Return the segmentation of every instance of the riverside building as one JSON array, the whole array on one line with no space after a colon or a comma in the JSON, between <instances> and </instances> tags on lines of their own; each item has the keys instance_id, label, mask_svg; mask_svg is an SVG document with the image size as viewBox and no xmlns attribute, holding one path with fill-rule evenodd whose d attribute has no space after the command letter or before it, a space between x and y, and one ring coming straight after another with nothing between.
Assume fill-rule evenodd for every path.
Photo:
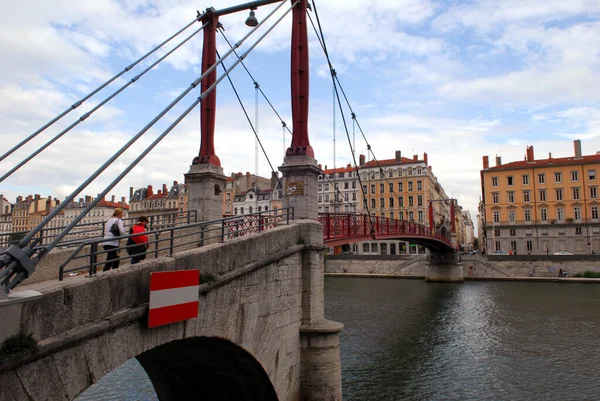
<instances>
[{"instance_id":1,"label":"riverside building","mask_svg":"<svg viewBox=\"0 0 600 401\"><path fill-rule=\"evenodd\" d=\"M577 254L587 254L600 251L600 230L598 189L600 165L600 154L582 156L580 140L574 140L574 155L569 157L553 158L550 153L547 159L535 159L533 146L527 146L525 160L502 164L500 157L496 157L496 166L489 167L489 156L483 156L483 167L481 173L482 200L480 210L485 252L493 252L525 254L551 254L562 251Z\"/></svg>"}]
</instances>

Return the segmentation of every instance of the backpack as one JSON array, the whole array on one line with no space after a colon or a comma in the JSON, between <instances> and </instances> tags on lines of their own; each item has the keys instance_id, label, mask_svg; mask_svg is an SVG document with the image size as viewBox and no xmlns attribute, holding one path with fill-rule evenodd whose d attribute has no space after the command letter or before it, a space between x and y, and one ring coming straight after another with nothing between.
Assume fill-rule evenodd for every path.
<instances>
[{"instance_id":1,"label":"backpack","mask_svg":"<svg viewBox=\"0 0 600 401\"><path fill-rule=\"evenodd\" d=\"M121 235L120 232L118 224L118 220L116 220L111 227L109 231L113 236L118 237Z\"/></svg>"}]
</instances>

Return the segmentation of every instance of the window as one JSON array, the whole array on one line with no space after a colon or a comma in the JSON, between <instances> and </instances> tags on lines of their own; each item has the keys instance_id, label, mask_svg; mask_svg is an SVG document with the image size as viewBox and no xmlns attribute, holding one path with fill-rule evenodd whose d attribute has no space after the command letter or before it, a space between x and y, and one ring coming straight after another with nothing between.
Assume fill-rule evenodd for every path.
<instances>
[{"instance_id":1,"label":"window","mask_svg":"<svg viewBox=\"0 0 600 401\"><path fill-rule=\"evenodd\" d=\"M556 209L557 213L557 220L560 221L564 220L564 209L562 208L558 208Z\"/></svg>"},{"instance_id":2,"label":"window","mask_svg":"<svg viewBox=\"0 0 600 401\"><path fill-rule=\"evenodd\" d=\"M324 184L324 189L325 191L329 191L329 184Z\"/></svg>"},{"instance_id":3,"label":"window","mask_svg":"<svg viewBox=\"0 0 600 401\"><path fill-rule=\"evenodd\" d=\"M368 204L366 199L363 199L363 208L366 209Z\"/></svg>"},{"instance_id":4,"label":"window","mask_svg":"<svg viewBox=\"0 0 600 401\"><path fill-rule=\"evenodd\" d=\"M249 212L250 214L253 213L253 208L251 207L249 207Z\"/></svg>"},{"instance_id":5,"label":"window","mask_svg":"<svg viewBox=\"0 0 600 401\"><path fill-rule=\"evenodd\" d=\"M581 208L579 207L574 207L574 219L578 221L581 220Z\"/></svg>"},{"instance_id":6,"label":"window","mask_svg":"<svg viewBox=\"0 0 600 401\"><path fill-rule=\"evenodd\" d=\"M512 186L513 184L513 178L512 176L508 176L507 179L507 185Z\"/></svg>"},{"instance_id":7,"label":"window","mask_svg":"<svg viewBox=\"0 0 600 401\"><path fill-rule=\"evenodd\" d=\"M418 211L418 220L421 224L423 221L423 211Z\"/></svg>"},{"instance_id":8,"label":"window","mask_svg":"<svg viewBox=\"0 0 600 401\"><path fill-rule=\"evenodd\" d=\"M383 194L385 190L385 188L384 184L380 184L380 193Z\"/></svg>"},{"instance_id":9,"label":"window","mask_svg":"<svg viewBox=\"0 0 600 401\"><path fill-rule=\"evenodd\" d=\"M389 183L389 191L390 193L394 192L394 187L393 183Z\"/></svg>"},{"instance_id":10,"label":"window","mask_svg":"<svg viewBox=\"0 0 600 401\"><path fill-rule=\"evenodd\" d=\"M526 222L530 222L531 220L531 209L525 209L524 212L524 218Z\"/></svg>"},{"instance_id":11,"label":"window","mask_svg":"<svg viewBox=\"0 0 600 401\"><path fill-rule=\"evenodd\" d=\"M562 181L562 173L560 172L555 172L554 175L555 179L555 183L561 183Z\"/></svg>"},{"instance_id":12,"label":"window","mask_svg":"<svg viewBox=\"0 0 600 401\"><path fill-rule=\"evenodd\" d=\"M262 208L262 206L258 206L258 212L261 212Z\"/></svg>"},{"instance_id":13,"label":"window","mask_svg":"<svg viewBox=\"0 0 600 401\"><path fill-rule=\"evenodd\" d=\"M417 196L417 206L423 206L423 200L421 195Z\"/></svg>"},{"instance_id":14,"label":"window","mask_svg":"<svg viewBox=\"0 0 600 401\"><path fill-rule=\"evenodd\" d=\"M330 200L330 195L328 194L326 194L324 200L325 198L325 201L327 204Z\"/></svg>"},{"instance_id":15,"label":"window","mask_svg":"<svg viewBox=\"0 0 600 401\"><path fill-rule=\"evenodd\" d=\"M319 184L318 187L318 191L322 191L322 184Z\"/></svg>"},{"instance_id":16,"label":"window","mask_svg":"<svg viewBox=\"0 0 600 401\"><path fill-rule=\"evenodd\" d=\"M356 189L356 181L352 181L352 189Z\"/></svg>"},{"instance_id":17,"label":"window","mask_svg":"<svg viewBox=\"0 0 600 401\"><path fill-rule=\"evenodd\" d=\"M382 169L380 169L379 172L379 176L380 180L381 178L385 178L385 177L384 173Z\"/></svg>"},{"instance_id":18,"label":"window","mask_svg":"<svg viewBox=\"0 0 600 401\"><path fill-rule=\"evenodd\" d=\"M514 252L516 252L517 248L517 243L516 241L512 241L510 242L511 246L511 250Z\"/></svg>"},{"instance_id":19,"label":"window","mask_svg":"<svg viewBox=\"0 0 600 401\"><path fill-rule=\"evenodd\" d=\"M592 169L588 170L588 176L590 181L594 181L596 178L596 173L595 169Z\"/></svg>"},{"instance_id":20,"label":"window","mask_svg":"<svg viewBox=\"0 0 600 401\"><path fill-rule=\"evenodd\" d=\"M591 218L595 220L598 220L599 217L598 206L592 206L591 209Z\"/></svg>"},{"instance_id":21,"label":"window","mask_svg":"<svg viewBox=\"0 0 600 401\"><path fill-rule=\"evenodd\" d=\"M579 188L573 188L573 200L579 200L580 198L580 193Z\"/></svg>"},{"instance_id":22,"label":"window","mask_svg":"<svg viewBox=\"0 0 600 401\"><path fill-rule=\"evenodd\" d=\"M500 222L500 212L498 211L494 211L493 214L493 222L498 223Z\"/></svg>"},{"instance_id":23,"label":"window","mask_svg":"<svg viewBox=\"0 0 600 401\"><path fill-rule=\"evenodd\" d=\"M389 207L392 208L394 207L394 199L395 198L391 197L389 199Z\"/></svg>"},{"instance_id":24,"label":"window","mask_svg":"<svg viewBox=\"0 0 600 401\"><path fill-rule=\"evenodd\" d=\"M523 201L527 203L528 202L530 202L530 191L523 191Z\"/></svg>"},{"instance_id":25,"label":"window","mask_svg":"<svg viewBox=\"0 0 600 401\"><path fill-rule=\"evenodd\" d=\"M534 251L533 250L533 241L529 240L527 240L526 243L526 248L528 252Z\"/></svg>"},{"instance_id":26,"label":"window","mask_svg":"<svg viewBox=\"0 0 600 401\"><path fill-rule=\"evenodd\" d=\"M414 212L411 211L408 213L409 221L413 222L414 220Z\"/></svg>"},{"instance_id":27,"label":"window","mask_svg":"<svg viewBox=\"0 0 600 401\"><path fill-rule=\"evenodd\" d=\"M496 251L500 251L501 250L501 246L500 241L496 241L495 244L495 249Z\"/></svg>"},{"instance_id":28,"label":"window","mask_svg":"<svg viewBox=\"0 0 600 401\"><path fill-rule=\"evenodd\" d=\"M400 182L398 184L398 191L401 192L403 191L403 184L404 183Z\"/></svg>"},{"instance_id":29,"label":"window","mask_svg":"<svg viewBox=\"0 0 600 401\"><path fill-rule=\"evenodd\" d=\"M545 174L543 173L539 174L538 175L538 183L541 184L545 184Z\"/></svg>"},{"instance_id":30,"label":"window","mask_svg":"<svg viewBox=\"0 0 600 401\"><path fill-rule=\"evenodd\" d=\"M413 174L413 170L412 168L408 168L407 170L407 174L410 176L414 175Z\"/></svg>"},{"instance_id":31,"label":"window","mask_svg":"<svg viewBox=\"0 0 600 401\"><path fill-rule=\"evenodd\" d=\"M363 193L366 194L368 192L367 187L366 185L363 185L362 189L363 187Z\"/></svg>"},{"instance_id":32,"label":"window","mask_svg":"<svg viewBox=\"0 0 600 401\"><path fill-rule=\"evenodd\" d=\"M494 204L498 204L499 202L499 193L492 193L493 202Z\"/></svg>"},{"instance_id":33,"label":"window","mask_svg":"<svg viewBox=\"0 0 600 401\"><path fill-rule=\"evenodd\" d=\"M318 198L318 203L322 203L322 195L319 195Z\"/></svg>"},{"instance_id":34,"label":"window","mask_svg":"<svg viewBox=\"0 0 600 401\"><path fill-rule=\"evenodd\" d=\"M403 197L401 197L403 196L399 197L399 206L402 207L404 206Z\"/></svg>"},{"instance_id":35,"label":"window","mask_svg":"<svg viewBox=\"0 0 600 401\"><path fill-rule=\"evenodd\" d=\"M349 184L350 183L346 182L344 184L344 189L347 189L345 190L349 189Z\"/></svg>"},{"instance_id":36,"label":"window","mask_svg":"<svg viewBox=\"0 0 600 401\"><path fill-rule=\"evenodd\" d=\"M508 192L508 202L510 203L514 203L514 192Z\"/></svg>"},{"instance_id":37,"label":"window","mask_svg":"<svg viewBox=\"0 0 600 401\"><path fill-rule=\"evenodd\" d=\"M385 201L383 197L381 198L380 199L380 208L385 208Z\"/></svg>"},{"instance_id":38,"label":"window","mask_svg":"<svg viewBox=\"0 0 600 401\"><path fill-rule=\"evenodd\" d=\"M498 185L498 177L492 177L492 185L493 187L497 187Z\"/></svg>"},{"instance_id":39,"label":"window","mask_svg":"<svg viewBox=\"0 0 600 401\"><path fill-rule=\"evenodd\" d=\"M241 207L240 210L240 214L244 214L244 207Z\"/></svg>"},{"instance_id":40,"label":"window","mask_svg":"<svg viewBox=\"0 0 600 401\"><path fill-rule=\"evenodd\" d=\"M392 211L389 213L390 219L394 219L394 212Z\"/></svg>"},{"instance_id":41,"label":"window","mask_svg":"<svg viewBox=\"0 0 600 401\"><path fill-rule=\"evenodd\" d=\"M547 221L547 210L546 208L542 208L541 210L540 208L540 219L543 221Z\"/></svg>"},{"instance_id":42,"label":"window","mask_svg":"<svg viewBox=\"0 0 600 401\"><path fill-rule=\"evenodd\" d=\"M572 182L578 182L579 180L578 171L574 171L572 172L571 173L571 178Z\"/></svg>"},{"instance_id":43,"label":"window","mask_svg":"<svg viewBox=\"0 0 600 401\"><path fill-rule=\"evenodd\" d=\"M345 193L344 196L345 201L348 201L349 199L349 194L347 193Z\"/></svg>"},{"instance_id":44,"label":"window","mask_svg":"<svg viewBox=\"0 0 600 401\"><path fill-rule=\"evenodd\" d=\"M370 251L370 244L368 243L363 243L363 253L369 253Z\"/></svg>"},{"instance_id":45,"label":"window","mask_svg":"<svg viewBox=\"0 0 600 401\"><path fill-rule=\"evenodd\" d=\"M410 181L408 183L408 191L413 191L413 183L414 182Z\"/></svg>"},{"instance_id":46,"label":"window","mask_svg":"<svg viewBox=\"0 0 600 401\"><path fill-rule=\"evenodd\" d=\"M590 187L590 198L592 199L596 199L597 197L597 187Z\"/></svg>"},{"instance_id":47,"label":"window","mask_svg":"<svg viewBox=\"0 0 600 401\"><path fill-rule=\"evenodd\" d=\"M409 196L408 198L409 206L414 206L414 201L413 196Z\"/></svg>"},{"instance_id":48,"label":"window","mask_svg":"<svg viewBox=\"0 0 600 401\"><path fill-rule=\"evenodd\" d=\"M525 185L529 185L529 175L523 175L522 178L522 184Z\"/></svg>"},{"instance_id":49,"label":"window","mask_svg":"<svg viewBox=\"0 0 600 401\"><path fill-rule=\"evenodd\" d=\"M575 232L576 235L582 235L582 228L580 227L576 227Z\"/></svg>"},{"instance_id":50,"label":"window","mask_svg":"<svg viewBox=\"0 0 600 401\"><path fill-rule=\"evenodd\" d=\"M563 199L563 190L561 189L556 189L556 200L558 201L562 201Z\"/></svg>"},{"instance_id":51,"label":"window","mask_svg":"<svg viewBox=\"0 0 600 401\"><path fill-rule=\"evenodd\" d=\"M514 229L510 229L510 231L509 235L512 236L516 236L516 230Z\"/></svg>"},{"instance_id":52,"label":"window","mask_svg":"<svg viewBox=\"0 0 600 401\"><path fill-rule=\"evenodd\" d=\"M371 186L371 194L375 194L375 186L373 183Z\"/></svg>"},{"instance_id":53,"label":"window","mask_svg":"<svg viewBox=\"0 0 600 401\"><path fill-rule=\"evenodd\" d=\"M509 222L514 223L516 221L515 216L515 211L513 210L509 210L508 214L509 218Z\"/></svg>"},{"instance_id":54,"label":"window","mask_svg":"<svg viewBox=\"0 0 600 401\"><path fill-rule=\"evenodd\" d=\"M540 201L546 201L546 190L540 190L539 193L539 197Z\"/></svg>"},{"instance_id":55,"label":"window","mask_svg":"<svg viewBox=\"0 0 600 401\"><path fill-rule=\"evenodd\" d=\"M356 201L357 196L355 192L352 194L352 200L355 201Z\"/></svg>"},{"instance_id":56,"label":"window","mask_svg":"<svg viewBox=\"0 0 600 401\"><path fill-rule=\"evenodd\" d=\"M495 229L494 232L494 236L496 237L500 237L501 235L501 230L499 229Z\"/></svg>"},{"instance_id":57,"label":"window","mask_svg":"<svg viewBox=\"0 0 600 401\"><path fill-rule=\"evenodd\" d=\"M417 189L418 191L422 190L422 181L417 181Z\"/></svg>"},{"instance_id":58,"label":"window","mask_svg":"<svg viewBox=\"0 0 600 401\"><path fill-rule=\"evenodd\" d=\"M399 213L399 220L404 220L404 213L405 212L401 211Z\"/></svg>"},{"instance_id":59,"label":"window","mask_svg":"<svg viewBox=\"0 0 600 401\"><path fill-rule=\"evenodd\" d=\"M375 199L371 199L371 208L373 208L373 210L376 206L376 201Z\"/></svg>"}]
</instances>

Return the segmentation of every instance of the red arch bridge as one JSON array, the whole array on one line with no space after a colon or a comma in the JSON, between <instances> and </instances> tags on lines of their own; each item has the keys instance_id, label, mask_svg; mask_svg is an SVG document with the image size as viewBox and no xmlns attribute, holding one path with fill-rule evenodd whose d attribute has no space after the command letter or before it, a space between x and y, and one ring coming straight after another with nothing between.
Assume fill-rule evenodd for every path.
<instances>
[{"instance_id":1,"label":"red arch bridge","mask_svg":"<svg viewBox=\"0 0 600 401\"><path fill-rule=\"evenodd\" d=\"M356 242L374 240L398 239L425 246L433 251L442 252L450 252L454 251L450 238L424 225L403 220L356 214L340 213L319 213L318 220L323 225L324 243L329 246L341 245Z\"/></svg>"}]
</instances>

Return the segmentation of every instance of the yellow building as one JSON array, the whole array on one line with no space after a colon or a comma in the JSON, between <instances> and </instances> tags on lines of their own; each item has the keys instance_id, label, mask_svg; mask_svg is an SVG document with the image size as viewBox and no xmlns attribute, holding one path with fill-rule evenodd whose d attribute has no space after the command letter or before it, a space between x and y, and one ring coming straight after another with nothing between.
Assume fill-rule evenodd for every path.
<instances>
[{"instance_id":1,"label":"yellow building","mask_svg":"<svg viewBox=\"0 0 600 401\"><path fill-rule=\"evenodd\" d=\"M600 251L600 229L597 173L600 169L600 154L583 156L581 152L581 142L577 139L574 143L574 157L535 159L533 146L527 147L525 159L502 165L500 157L496 157L496 165L490 168L488 155L483 157L483 167L481 171L482 203L479 211L484 216L481 220L486 252L516 252L520 254L550 254L561 251L577 254L583 254Z\"/></svg>"}]
</instances>

